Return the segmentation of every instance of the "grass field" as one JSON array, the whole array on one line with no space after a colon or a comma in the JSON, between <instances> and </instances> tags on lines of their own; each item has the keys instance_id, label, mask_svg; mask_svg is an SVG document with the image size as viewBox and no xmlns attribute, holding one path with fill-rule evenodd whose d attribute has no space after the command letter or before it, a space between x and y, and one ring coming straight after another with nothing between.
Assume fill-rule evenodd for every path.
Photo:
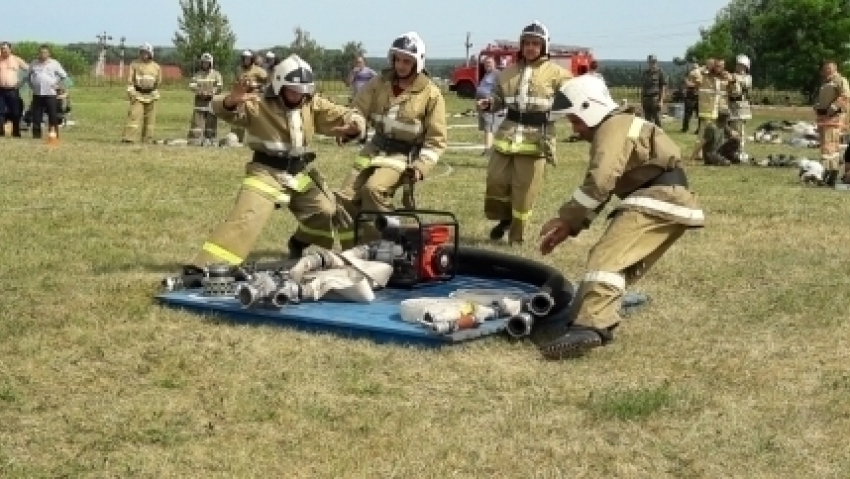
<instances>
[{"instance_id":1,"label":"grass field","mask_svg":"<svg viewBox=\"0 0 850 479\"><path fill-rule=\"evenodd\" d=\"M651 295L652 303L623 322L616 342L576 361L544 362L532 344L495 338L438 352L368 343L278 328L236 326L153 305L160 279L189 259L230 206L244 171L247 150L120 145L119 140L127 106L121 88L77 89L74 99L76 125L63 131L62 143L54 148L30 139L1 139L0 285L6 296L0 302L0 476L10 478L63 477L400 477L513 477L850 478L847 435L850 430L850 318L846 298L848 261L845 252L850 194L797 186L795 170L751 167L711 168L689 164L690 180L707 213L707 227L679 242L636 289ZM587 144L560 143L558 168L550 169L527 244L514 252L555 265L578 280L586 253L603 229L602 222L544 259L537 252L536 231L578 184L584 172ZM420 205L457 212L469 242L483 242L490 225L482 216L486 160L476 151L451 151L442 160L453 167L452 175L424 183L418 190ZM159 112L158 137L183 138L188 127L190 98L183 92L164 92ZM294 221L278 213L261 238L257 253L267 257L281 253ZM319 148L322 170L338 185L356 151L326 143ZM760 119L807 118L808 110L762 110ZM478 141L474 128L451 129L451 141ZM696 137L668 129L688 154ZM752 146L753 155L794 151L785 147ZM471 105L451 99L450 111L461 112ZM474 123L472 118L451 118L451 124Z\"/></svg>"}]
</instances>

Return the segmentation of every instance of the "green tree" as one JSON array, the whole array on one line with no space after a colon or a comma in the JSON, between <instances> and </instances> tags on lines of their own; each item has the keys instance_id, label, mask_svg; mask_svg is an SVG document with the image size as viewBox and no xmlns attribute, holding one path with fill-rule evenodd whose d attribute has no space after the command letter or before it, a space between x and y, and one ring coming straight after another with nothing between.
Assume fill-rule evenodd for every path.
<instances>
[{"instance_id":1,"label":"green tree","mask_svg":"<svg viewBox=\"0 0 850 479\"><path fill-rule=\"evenodd\" d=\"M91 74L92 66L81 53L68 49L65 46L47 43L51 53L51 56L59 62L70 76L77 75ZM25 41L13 44L14 53L26 61L30 62L37 59L41 43L30 41Z\"/></svg>"},{"instance_id":2,"label":"green tree","mask_svg":"<svg viewBox=\"0 0 850 479\"><path fill-rule=\"evenodd\" d=\"M850 59L850 45L847 41L847 33L850 29L850 4L845 0L732 0L729 5L718 12L714 23L710 28L700 30L700 40L687 49L686 57L695 57L701 61L711 57L724 58L728 64L734 64L736 54L747 54L753 63L751 73L757 86L801 91L808 94L817 86L820 63L827 58L835 59L840 65Z\"/></svg>"},{"instance_id":3,"label":"green tree","mask_svg":"<svg viewBox=\"0 0 850 479\"><path fill-rule=\"evenodd\" d=\"M178 31L174 34L173 42L178 56L184 65L197 65L199 57L204 53L210 53L219 67L231 65L235 58L235 52L236 36L226 15L222 13L218 0L179 0L181 11L181 16L178 20Z\"/></svg>"}]
</instances>

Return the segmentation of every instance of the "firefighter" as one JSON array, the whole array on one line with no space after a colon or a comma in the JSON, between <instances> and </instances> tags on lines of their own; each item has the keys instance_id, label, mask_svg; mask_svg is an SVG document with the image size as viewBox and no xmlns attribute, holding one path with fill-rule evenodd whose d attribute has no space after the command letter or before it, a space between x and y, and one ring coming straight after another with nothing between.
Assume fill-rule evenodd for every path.
<instances>
[{"instance_id":1,"label":"firefighter","mask_svg":"<svg viewBox=\"0 0 850 479\"><path fill-rule=\"evenodd\" d=\"M587 74L569 81L554 101L553 112L566 115L574 130L582 139L591 143L589 166L583 183L560 209L557 217L546 222L541 230L541 254L547 255L562 242L588 228L613 195L622 199L611 215L611 222L588 255L586 273L576 294L567 329L561 336L540 345L542 354L549 359L569 357L613 341L613 331L620 321L619 311L626 288L639 280L688 229L704 227L704 214L688 187L688 181L682 168L680 148L661 128L634 115L619 113L603 82Z\"/></svg>"},{"instance_id":2,"label":"firefighter","mask_svg":"<svg viewBox=\"0 0 850 479\"><path fill-rule=\"evenodd\" d=\"M719 112L716 120L706 125L703 130L700 145L701 155L705 165L718 166L727 166L733 163L740 163L741 139L737 131L730 123L730 114L727 110Z\"/></svg>"},{"instance_id":3,"label":"firefighter","mask_svg":"<svg viewBox=\"0 0 850 479\"><path fill-rule=\"evenodd\" d=\"M748 56L741 54L736 57L736 66L735 73L731 74L727 85L728 104L730 113L731 127L737 134L737 138L739 142L739 155L741 160L747 159L747 156L744 150L745 134L745 128L746 122L752 118L752 113L749 98L749 94L752 87L752 78L749 72L751 63Z\"/></svg>"},{"instance_id":4,"label":"firefighter","mask_svg":"<svg viewBox=\"0 0 850 479\"><path fill-rule=\"evenodd\" d=\"M413 207L410 195L413 184L426 178L445 150L447 143L447 129L445 100L439 88L430 78L424 68L426 47L417 32L407 32L395 39L388 51L390 66L364 85L352 101L352 105L371 121L374 131L372 138L360 151L353 165L353 169L337 194L353 219L360 210L393 211L392 198L401 184L407 184L405 207ZM340 233L343 250L353 246L353 232Z\"/></svg>"},{"instance_id":5,"label":"firefighter","mask_svg":"<svg viewBox=\"0 0 850 479\"><path fill-rule=\"evenodd\" d=\"M134 143L141 124L141 142L151 142L156 119L156 103L160 97L158 88L162 81L162 73L160 65L153 60L154 54L152 45L144 44L139 51L139 59L132 62L129 66L127 93L130 104L127 121L124 129L122 143Z\"/></svg>"},{"instance_id":6,"label":"firefighter","mask_svg":"<svg viewBox=\"0 0 850 479\"><path fill-rule=\"evenodd\" d=\"M200 58L200 67L191 80L190 87L195 94L194 99L193 114L188 135L188 140L190 144L200 145L213 143L217 135L217 117L212 113L211 103L213 96L219 93L223 85L222 74L213 68L213 58L211 54L205 52Z\"/></svg>"},{"instance_id":7,"label":"firefighter","mask_svg":"<svg viewBox=\"0 0 850 479\"><path fill-rule=\"evenodd\" d=\"M703 75L699 88L698 103L698 114L700 121L700 125L706 125L716 120L720 111L728 110L727 93L727 86L730 75L725 70L725 62L721 59L715 59L709 64L707 64L707 70Z\"/></svg>"},{"instance_id":8,"label":"firefighter","mask_svg":"<svg viewBox=\"0 0 850 479\"><path fill-rule=\"evenodd\" d=\"M309 164L316 154L308 152L316 133L332 136L355 137L365 129L365 120L357 111L337 105L315 94L314 76L310 66L296 55L290 55L273 69L271 86L262 98L253 92L254 86L248 77L240 79L229 94L216 96L212 103L213 113L226 122L244 127L246 131L246 145L253 150L253 157L246 167L246 174L234 205L226 220L218 225L185 271L194 272L210 263L242 264L278 204L287 205L300 225L288 242L290 258L301 257L305 248L312 243L328 249L333 248L335 224L339 217L335 201L325 187L323 180Z\"/></svg>"},{"instance_id":9,"label":"firefighter","mask_svg":"<svg viewBox=\"0 0 850 479\"><path fill-rule=\"evenodd\" d=\"M816 106L814 106L819 134L821 161L825 169L824 183L829 186L835 186L839 172L840 142L840 133L844 123L844 115L848 108L848 95L850 95L850 88L847 80L838 73L836 63L832 61L826 61L822 67L823 82L818 93ZM850 183L850 165L845 164L845 171L842 179L843 183Z\"/></svg>"},{"instance_id":10,"label":"firefighter","mask_svg":"<svg viewBox=\"0 0 850 479\"><path fill-rule=\"evenodd\" d=\"M530 218L534 204L543 186L545 163L555 163L555 126L548 116L553 97L562 84L571 77L571 73L549 59L549 31L542 23L535 21L523 29L520 35L520 50L516 62L505 68L499 75L490 98L477 100L478 109L495 113L507 108L506 116L498 128L488 166L484 207L487 219L499 221L489 233L493 241L501 240L507 232L509 243L523 243L525 227Z\"/></svg>"},{"instance_id":11,"label":"firefighter","mask_svg":"<svg viewBox=\"0 0 850 479\"><path fill-rule=\"evenodd\" d=\"M660 118L662 110L668 82L666 75L658 66L656 55L649 55L647 58L647 69L643 71L641 92L643 117L661 127L661 122Z\"/></svg>"},{"instance_id":12,"label":"firefighter","mask_svg":"<svg viewBox=\"0 0 850 479\"><path fill-rule=\"evenodd\" d=\"M267 83L269 76L266 70L256 64L254 52L245 49L240 56L240 64L235 74L236 81L247 80L247 84L251 87L251 93L261 90L263 86ZM239 126L234 125L231 130L236 136L240 143L244 142L245 129Z\"/></svg>"},{"instance_id":13,"label":"firefighter","mask_svg":"<svg viewBox=\"0 0 850 479\"><path fill-rule=\"evenodd\" d=\"M688 73L684 81L685 92L684 99L684 113L682 121L682 126L681 133L688 133L691 118L696 115L698 107L698 93L702 77L702 69L695 58L689 61ZM699 122L696 131L699 132Z\"/></svg>"}]
</instances>

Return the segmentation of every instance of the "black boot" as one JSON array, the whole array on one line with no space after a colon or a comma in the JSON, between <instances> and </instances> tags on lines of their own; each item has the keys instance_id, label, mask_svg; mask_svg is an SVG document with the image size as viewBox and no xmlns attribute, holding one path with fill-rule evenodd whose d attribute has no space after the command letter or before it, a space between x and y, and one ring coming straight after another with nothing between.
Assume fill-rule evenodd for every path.
<instances>
[{"instance_id":1,"label":"black boot","mask_svg":"<svg viewBox=\"0 0 850 479\"><path fill-rule=\"evenodd\" d=\"M305 249L311 245L309 243L305 243L299 240L293 236L288 240L287 247L288 247L289 259L298 259L302 258Z\"/></svg>"},{"instance_id":2,"label":"black boot","mask_svg":"<svg viewBox=\"0 0 850 479\"><path fill-rule=\"evenodd\" d=\"M825 179L824 183L825 181L826 186L831 187L835 187L836 182L838 175L838 170L829 170L826 172Z\"/></svg>"},{"instance_id":3,"label":"black boot","mask_svg":"<svg viewBox=\"0 0 850 479\"><path fill-rule=\"evenodd\" d=\"M601 330L584 326L571 325L564 334L550 341L540 345L539 348L544 358L551 360L563 359L577 357L592 349L605 345L613 340L613 327Z\"/></svg>"},{"instance_id":4,"label":"black boot","mask_svg":"<svg viewBox=\"0 0 850 479\"><path fill-rule=\"evenodd\" d=\"M495 241L500 240L504 237L511 224L511 220L501 220L498 224L491 229L490 234L490 239Z\"/></svg>"}]
</instances>

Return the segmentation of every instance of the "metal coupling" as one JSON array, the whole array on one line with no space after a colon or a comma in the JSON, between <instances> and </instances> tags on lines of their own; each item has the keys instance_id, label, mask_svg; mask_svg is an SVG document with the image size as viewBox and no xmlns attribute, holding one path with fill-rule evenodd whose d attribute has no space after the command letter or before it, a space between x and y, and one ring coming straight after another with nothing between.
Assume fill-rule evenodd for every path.
<instances>
[{"instance_id":1,"label":"metal coupling","mask_svg":"<svg viewBox=\"0 0 850 479\"><path fill-rule=\"evenodd\" d=\"M530 335L534 322L534 317L527 312L520 312L520 313L508 319L506 323L506 329L509 335L515 338L521 338Z\"/></svg>"}]
</instances>

